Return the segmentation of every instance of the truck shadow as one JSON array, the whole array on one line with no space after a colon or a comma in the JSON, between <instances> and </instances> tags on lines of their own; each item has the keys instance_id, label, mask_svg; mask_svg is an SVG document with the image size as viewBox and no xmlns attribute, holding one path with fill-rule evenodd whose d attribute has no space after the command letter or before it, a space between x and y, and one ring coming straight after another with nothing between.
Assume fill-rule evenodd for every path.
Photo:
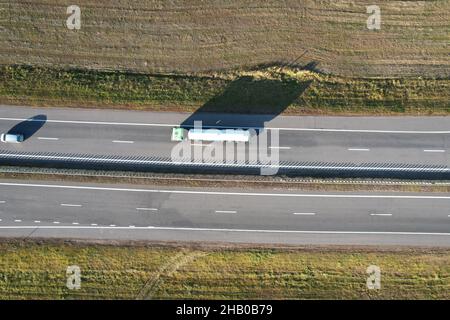
<instances>
[{"instance_id":1,"label":"truck shadow","mask_svg":"<svg viewBox=\"0 0 450 320\"><path fill-rule=\"evenodd\" d=\"M264 124L276 117L280 114L297 99L299 99L310 85L311 81L286 80L258 79L248 76L243 76L230 83L221 94L217 95L202 106L185 120L181 123L181 127L188 129L194 126L194 121L202 121L203 127L210 128L264 128Z\"/></svg>"},{"instance_id":2,"label":"truck shadow","mask_svg":"<svg viewBox=\"0 0 450 320\"><path fill-rule=\"evenodd\" d=\"M37 115L30 118L17 124L8 131L8 134L22 134L24 137L24 141L31 137L32 136L44 125L47 120L47 116L40 114L42 115Z\"/></svg>"}]
</instances>

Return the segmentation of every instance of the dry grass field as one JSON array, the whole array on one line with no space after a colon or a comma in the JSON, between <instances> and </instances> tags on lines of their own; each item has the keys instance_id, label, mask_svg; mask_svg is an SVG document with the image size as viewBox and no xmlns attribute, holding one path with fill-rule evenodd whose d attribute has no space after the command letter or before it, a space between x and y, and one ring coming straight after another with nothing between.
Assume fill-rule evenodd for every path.
<instances>
[{"instance_id":1,"label":"dry grass field","mask_svg":"<svg viewBox=\"0 0 450 320\"><path fill-rule=\"evenodd\" d=\"M372 77L414 76L419 77L450 77L449 49L450 45L450 0L404 1L376 0L382 11L381 31L369 31L366 25L366 7L375 1L339 0L210 0L121 0L113 1L79 0L74 1L58 0L20 1L0 0L0 65L19 64L111 70L124 70L147 73L193 73L247 68L259 65L290 64L310 67L322 72L345 76ZM80 5L83 20L80 30L68 30L65 25L67 17L66 8L72 4Z\"/></svg>"},{"instance_id":2,"label":"dry grass field","mask_svg":"<svg viewBox=\"0 0 450 320\"><path fill-rule=\"evenodd\" d=\"M28 240L0 241L0 299L171 299L175 298L192 299L387 299L450 299L450 251L442 249L427 250L415 249L385 249L381 250L358 248L271 248L189 246L129 244L113 245L66 242L33 242ZM66 286L67 279L66 270L69 265L78 265L81 270L81 290L69 290ZM368 276L366 270L369 265L378 265L381 270L381 290L368 290L366 286Z\"/></svg>"}]
</instances>

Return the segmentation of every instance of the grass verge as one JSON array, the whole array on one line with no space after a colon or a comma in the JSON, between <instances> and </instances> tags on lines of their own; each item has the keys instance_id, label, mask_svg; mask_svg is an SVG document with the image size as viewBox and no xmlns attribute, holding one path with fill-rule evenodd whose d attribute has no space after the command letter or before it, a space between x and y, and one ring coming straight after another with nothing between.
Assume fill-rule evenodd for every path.
<instances>
[{"instance_id":1,"label":"grass verge","mask_svg":"<svg viewBox=\"0 0 450 320\"><path fill-rule=\"evenodd\" d=\"M270 67L258 70L236 71L225 73L186 75L154 75L135 73L85 70L75 69L58 69L15 65L17 66L0 66L0 103L8 104L41 106L96 107L166 111L246 113L255 114L291 114L299 115L312 114L429 115L450 114L450 79L428 79L416 78L394 79L377 79L349 78L319 74L311 71L288 68Z\"/></svg>"},{"instance_id":2,"label":"grass verge","mask_svg":"<svg viewBox=\"0 0 450 320\"><path fill-rule=\"evenodd\" d=\"M266 247L203 245L124 243L114 244L53 241L10 240L0 242L0 299L125 299L146 298L241 299L394 299L448 299L450 290L450 251L446 249L392 249L317 247ZM69 290L66 286L66 268L72 264L81 268L81 290ZM366 270L371 264L381 267L381 290L368 290L366 286L367 277Z\"/></svg>"}]
</instances>

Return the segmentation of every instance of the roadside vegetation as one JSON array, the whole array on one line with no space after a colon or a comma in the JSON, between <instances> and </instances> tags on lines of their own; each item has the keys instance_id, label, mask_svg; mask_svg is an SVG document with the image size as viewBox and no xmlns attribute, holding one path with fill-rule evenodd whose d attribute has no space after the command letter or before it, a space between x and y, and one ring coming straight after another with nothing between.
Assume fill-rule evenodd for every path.
<instances>
[{"instance_id":1,"label":"roadside vegetation","mask_svg":"<svg viewBox=\"0 0 450 320\"><path fill-rule=\"evenodd\" d=\"M256 176L184 174L132 172L119 172L70 169L36 168L12 167L0 167L0 179L17 180L59 182L63 181L67 183L95 183L157 187L155 186L174 187L217 188L234 188L238 185L240 189L245 188L261 190L267 189L274 190L293 190L339 192L420 192L450 193L450 181L421 181L378 179L340 179L298 178L282 176Z\"/></svg>"},{"instance_id":2,"label":"roadside vegetation","mask_svg":"<svg viewBox=\"0 0 450 320\"><path fill-rule=\"evenodd\" d=\"M450 290L450 251L442 249L383 249L324 247L266 247L203 245L154 244L132 243L115 245L62 241L0 240L0 299L148 299L177 298L208 299L220 298L229 299L314 299L448 299ZM66 286L67 279L66 270L69 265L78 265L81 270L81 290L69 290ZM371 264L381 267L381 290L369 290L366 286L368 275L366 271Z\"/></svg>"},{"instance_id":3,"label":"roadside vegetation","mask_svg":"<svg viewBox=\"0 0 450 320\"><path fill-rule=\"evenodd\" d=\"M42 67L20 66L1 66L0 71L0 103L20 105L82 107L98 107L165 111L251 113L290 114L340 114L407 115L450 114L450 79L427 79L423 78L385 79L349 78L320 74L309 70L282 67L269 67L261 69L234 71L223 73L188 75L152 75L137 73L71 69L54 69Z\"/></svg>"}]
</instances>

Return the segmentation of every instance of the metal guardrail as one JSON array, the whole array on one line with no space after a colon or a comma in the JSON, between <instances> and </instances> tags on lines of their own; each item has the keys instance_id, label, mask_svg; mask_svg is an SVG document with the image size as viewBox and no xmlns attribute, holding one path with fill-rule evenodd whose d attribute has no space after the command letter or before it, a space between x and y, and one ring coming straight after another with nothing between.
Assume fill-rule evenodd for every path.
<instances>
[{"instance_id":1,"label":"metal guardrail","mask_svg":"<svg viewBox=\"0 0 450 320\"><path fill-rule=\"evenodd\" d=\"M149 172L122 171L104 170L96 170L57 168L34 167L20 166L0 166L0 174L26 174L64 176L99 177L114 178L172 180L184 180L204 182L224 182L247 183L264 183L309 184L330 184L353 185L405 185L428 186L450 186L450 180L435 181L431 180L409 180L387 179L353 179L331 178L318 178L304 177L304 178L280 176L260 176L238 175L211 175L165 174Z\"/></svg>"},{"instance_id":2,"label":"metal guardrail","mask_svg":"<svg viewBox=\"0 0 450 320\"><path fill-rule=\"evenodd\" d=\"M201 163L188 160L174 162L170 158L156 157L129 157L58 153L41 153L0 151L0 165L28 166L32 167L107 171L152 172L217 174L242 174L259 175L263 168L278 169L277 174L293 177L334 178L372 178L405 179L446 180L450 180L450 168L445 166L431 166L400 164L385 164L369 163L358 165L350 163L288 162L281 162L276 166L269 166L259 163Z\"/></svg>"}]
</instances>

